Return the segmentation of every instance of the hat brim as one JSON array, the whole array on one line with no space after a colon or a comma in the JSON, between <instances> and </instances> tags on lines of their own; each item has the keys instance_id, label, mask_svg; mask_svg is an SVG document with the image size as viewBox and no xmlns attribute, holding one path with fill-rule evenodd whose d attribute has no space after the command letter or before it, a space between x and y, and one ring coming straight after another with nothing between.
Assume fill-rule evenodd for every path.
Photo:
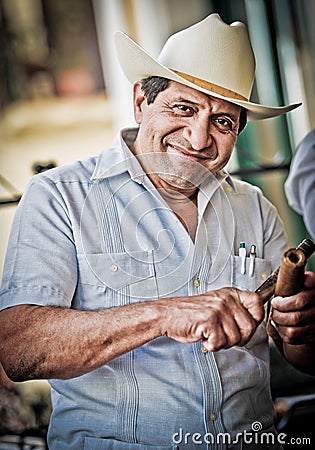
<instances>
[{"instance_id":1,"label":"hat brim","mask_svg":"<svg viewBox=\"0 0 315 450\"><path fill-rule=\"evenodd\" d=\"M201 87L187 80L160 63L154 58L144 49L136 43L123 32L117 32L114 39L118 58L122 69L128 80L133 84L142 79L152 76L156 76L166 78L180 83L214 97L219 98L237 105L247 110L247 120L257 120L271 118L284 114L293 110L301 105L301 103L291 104L286 106L276 107L263 105L244 100L240 100L222 95L210 90Z\"/></svg>"}]
</instances>

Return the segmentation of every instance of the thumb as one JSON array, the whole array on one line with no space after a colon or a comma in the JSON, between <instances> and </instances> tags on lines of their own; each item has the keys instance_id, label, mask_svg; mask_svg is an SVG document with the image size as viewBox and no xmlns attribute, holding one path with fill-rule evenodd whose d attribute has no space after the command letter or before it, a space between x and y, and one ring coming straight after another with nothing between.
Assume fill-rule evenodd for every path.
<instances>
[{"instance_id":1,"label":"thumb","mask_svg":"<svg viewBox=\"0 0 315 450\"><path fill-rule=\"evenodd\" d=\"M249 291L238 291L240 300L245 309L248 311L256 322L261 322L264 318L264 307L262 298L257 294L253 292Z\"/></svg>"}]
</instances>

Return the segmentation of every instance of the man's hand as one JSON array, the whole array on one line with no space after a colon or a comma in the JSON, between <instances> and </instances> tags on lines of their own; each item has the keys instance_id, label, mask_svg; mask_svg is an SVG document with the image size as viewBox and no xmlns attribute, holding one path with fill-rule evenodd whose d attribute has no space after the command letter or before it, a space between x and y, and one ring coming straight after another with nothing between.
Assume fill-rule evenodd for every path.
<instances>
[{"instance_id":1,"label":"man's hand","mask_svg":"<svg viewBox=\"0 0 315 450\"><path fill-rule=\"evenodd\" d=\"M289 297L276 297L271 301L272 309L272 313L271 317L276 326L278 332L284 342L292 345L309 344L315 344L315 273L307 272L305 275L305 290L296 295Z\"/></svg>"},{"instance_id":2,"label":"man's hand","mask_svg":"<svg viewBox=\"0 0 315 450\"><path fill-rule=\"evenodd\" d=\"M165 335L180 342L189 343L201 340L205 349L209 351L216 351L220 349L229 348L235 345L243 346L250 340L258 325L264 319L264 310L262 301L258 295L250 292L247 292L232 288L225 288L190 297L182 297L171 299L160 300L161 304L165 306L165 314L166 318L165 327Z\"/></svg>"},{"instance_id":3,"label":"man's hand","mask_svg":"<svg viewBox=\"0 0 315 450\"><path fill-rule=\"evenodd\" d=\"M275 297L272 301L272 308L271 318L279 335L282 339L281 350L288 362L298 369L309 374L315 375L315 277L315 273L307 272L305 275L304 290L298 294L290 297ZM276 338L275 342L278 347L277 339Z\"/></svg>"}]
</instances>

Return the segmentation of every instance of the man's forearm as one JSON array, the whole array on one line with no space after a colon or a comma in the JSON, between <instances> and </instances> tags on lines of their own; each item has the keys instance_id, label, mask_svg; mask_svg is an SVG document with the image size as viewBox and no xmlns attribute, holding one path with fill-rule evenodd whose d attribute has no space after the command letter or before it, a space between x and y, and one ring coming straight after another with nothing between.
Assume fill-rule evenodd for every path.
<instances>
[{"instance_id":1,"label":"man's forearm","mask_svg":"<svg viewBox=\"0 0 315 450\"><path fill-rule=\"evenodd\" d=\"M46 306L21 305L6 309L0 313L0 328L1 332L0 359L8 376L15 381L39 378L57 378L66 379L81 375L101 366L114 358L155 338L160 335L158 316L158 307L150 302L143 302L111 309L96 311L82 311Z\"/></svg>"},{"instance_id":2,"label":"man's forearm","mask_svg":"<svg viewBox=\"0 0 315 450\"><path fill-rule=\"evenodd\" d=\"M215 351L237 345L245 345L250 339L264 316L264 309L259 295L246 291L241 291L234 288L224 288L189 297L162 298L158 300L142 302L96 311L81 311L55 307L24 305L15 306L0 312L0 360L9 377L16 381L35 378L71 378L84 374L105 364L111 360L148 342L162 335L183 343L202 342L207 351Z\"/></svg>"}]
</instances>

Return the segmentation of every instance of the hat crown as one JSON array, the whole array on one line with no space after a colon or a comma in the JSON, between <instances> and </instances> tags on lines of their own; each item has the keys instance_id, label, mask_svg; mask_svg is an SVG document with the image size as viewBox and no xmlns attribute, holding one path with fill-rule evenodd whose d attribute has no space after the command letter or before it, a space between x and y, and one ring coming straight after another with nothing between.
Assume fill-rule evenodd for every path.
<instances>
[{"instance_id":1,"label":"hat crown","mask_svg":"<svg viewBox=\"0 0 315 450\"><path fill-rule=\"evenodd\" d=\"M171 36L166 42L160 54L159 59L155 58L125 34L121 32L116 32L115 41L118 58L122 69L129 81L133 83L151 76L163 77L182 84L207 94L227 101L246 109L248 120L256 120L279 116L298 107L300 103L277 107L262 105L249 101L255 74L255 58L250 42L246 26L240 22L234 22L230 25L224 23L218 14L212 14L200 22Z\"/></svg>"},{"instance_id":2,"label":"hat crown","mask_svg":"<svg viewBox=\"0 0 315 450\"><path fill-rule=\"evenodd\" d=\"M249 99L254 81L255 71L255 58L246 27L242 22L234 22L230 25L224 23L218 14L212 14L200 22L174 34L167 40L158 58L159 62L170 69L190 75L222 87Z\"/></svg>"}]
</instances>

